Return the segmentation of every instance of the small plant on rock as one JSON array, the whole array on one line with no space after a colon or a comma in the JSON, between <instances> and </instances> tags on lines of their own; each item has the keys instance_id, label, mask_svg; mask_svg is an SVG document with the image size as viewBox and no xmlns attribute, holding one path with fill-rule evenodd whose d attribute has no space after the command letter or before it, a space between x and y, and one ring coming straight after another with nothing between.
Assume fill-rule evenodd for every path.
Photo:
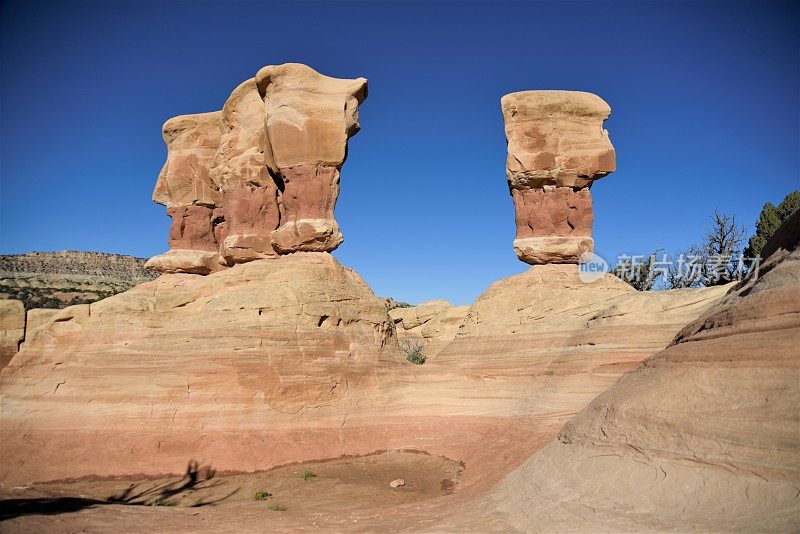
<instances>
[{"instance_id":1,"label":"small plant on rock","mask_svg":"<svg viewBox=\"0 0 800 534\"><path fill-rule=\"evenodd\" d=\"M273 495L265 490L256 490L253 495L253 500L256 501L264 501L271 497Z\"/></svg>"},{"instance_id":2,"label":"small plant on rock","mask_svg":"<svg viewBox=\"0 0 800 534\"><path fill-rule=\"evenodd\" d=\"M285 506L276 502L272 502L267 506L269 510L274 511L282 512L287 510L288 508Z\"/></svg>"},{"instance_id":3,"label":"small plant on rock","mask_svg":"<svg viewBox=\"0 0 800 534\"><path fill-rule=\"evenodd\" d=\"M407 360L416 365L425 364L426 358L423 353L423 344L419 339L413 338L408 338L402 341L401 346L402 350L405 352Z\"/></svg>"},{"instance_id":4,"label":"small plant on rock","mask_svg":"<svg viewBox=\"0 0 800 534\"><path fill-rule=\"evenodd\" d=\"M162 495L155 500L152 505L155 506L176 506L177 502L166 495Z\"/></svg>"},{"instance_id":5,"label":"small plant on rock","mask_svg":"<svg viewBox=\"0 0 800 534\"><path fill-rule=\"evenodd\" d=\"M304 469L299 472L301 478L306 481L310 480L318 476L314 473L311 469Z\"/></svg>"}]
</instances>

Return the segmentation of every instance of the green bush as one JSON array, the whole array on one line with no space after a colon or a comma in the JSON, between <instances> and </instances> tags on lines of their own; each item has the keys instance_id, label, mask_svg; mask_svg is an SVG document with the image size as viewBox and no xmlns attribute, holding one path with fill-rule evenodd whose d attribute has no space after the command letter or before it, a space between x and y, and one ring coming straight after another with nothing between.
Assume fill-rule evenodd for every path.
<instances>
[{"instance_id":1,"label":"green bush","mask_svg":"<svg viewBox=\"0 0 800 534\"><path fill-rule=\"evenodd\" d=\"M800 208L800 191L796 191L787 195L777 207L769 202L764 205L759 216L756 226L756 232L749 240L748 246L745 252L746 256L752 258L760 255L767 242L772 236L780 225L795 211Z\"/></svg>"},{"instance_id":2,"label":"green bush","mask_svg":"<svg viewBox=\"0 0 800 534\"><path fill-rule=\"evenodd\" d=\"M272 502L267 506L269 510L274 511L282 512L287 510L288 508L285 506L276 502Z\"/></svg>"},{"instance_id":3,"label":"green bush","mask_svg":"<svg viewBox=\"0 0 800 534\"><path fill-rule=\"evenodd\" d=\"M406 338L401 344L401 348L405 353L408 361L416 365L425 364L426 358L423 353L423 344L419 339L413 338Z\"/></svg>"},{"instance_id":4,"label":"green bush","mask_svg":"<svg viewBox=\"0 0 800 534\"><path fill-rule=\"evenodd\" d=\"M273 495L265 490L256 490L253 495L253 500L256 501L264 501L271 497Z\"/></svg>"},{"instance_id":5,"label":"green bush","mask_svg":"<svg viewBox=\"0 0 800 534\"><path fill-rule=\"evenodd\" d=\"M308 469L302 469L299 474L302 479L307 481L312 479L316 477L317 475L312 470Z\"/></svg>"},{"instance_id":6,"label":"green bush","mask_svg":"<svg viewBox=\"0 0 800 534\"><path fill-rule=\"evenodd\" d=\"M155 500L152 505L155 506L176 506L177 502L166 495L162 495Z\"/></svg>"}]
</instances>

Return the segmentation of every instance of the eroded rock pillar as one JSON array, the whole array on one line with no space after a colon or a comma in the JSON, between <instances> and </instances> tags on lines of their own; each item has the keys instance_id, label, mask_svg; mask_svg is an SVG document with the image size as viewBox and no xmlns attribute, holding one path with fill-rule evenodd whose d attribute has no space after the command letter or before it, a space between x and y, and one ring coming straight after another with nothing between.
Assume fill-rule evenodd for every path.
<instances>
[{"instance_id":1,"label":"eroded rock pillar","mask_svg":"<svg viewBox=\"0 0 800 534\"><path fill-rule=\"evenodd\" d=\"M347 154L347 140L361 129L358 122L358 107L367 96L367 82L364 78L352 79L339 79L325 76L304 65L297 64L262 67L255 77L258 89L264 101L266 130L273 159L271 171L277 178L279 188L280 225L272 234L272 246L279 254L300 251L332 251L342 243L343 238L333 214L339 191L339 174Z\"/></svg>"},{"instance_id":2,"label":"eroded rock pillar","mask_svg":"<svg viewBox=\"0 0 800 534\"><path fill-rule=\"evenodd\" d=\"M514 248L518 258L529 264L562 263L578 263L581 254L593 252L592 227L593 219L592 202L589 189L594 181L614 171L616 167L615 152L602 122L610 116L610 106L599 97L590 93L567 91L523 91L504 96L501 101L508 147L506 174L515 209L516 233Z\"/></svg>"},{"instance_id":3,"label":"eroded rock pillar","mask_svg":"<svg viewBox=\"0 0 800 534\"><path fill-rule=\"evenodd\" d=\"M212 176L212 168L221 139L220 123L221 117L220 111L200 114L179 116L168 120L163 127L163 135L168 151L167 160L159 175L153 194L154 201L167 207L167 213L172 220L168 242L171 250L148 260L147 267L160 272L206 274L222 269L226 264L218 253L222 229L217 227L222 222L222 214L218 210L222 198L219 189Z\"/></svg>"},{"instance_id":4,"label":"eroded rock pillar","mask_svg":"<svg viewBox=\"0 0 800 534\"><path fill-rule=\"evenodd\" d=\"M221 111L176 117L166 122L163 132L169 153L153 193L153 200L166 206L172 221L168 252L151 258L146 266L159 272L206 274L240 263L301 251L333 251L343 240L333 214L339 191L339 172L346 158L348 139L358 131L358 106L366 97L366 79L337 79L322 75L305 65L287 64L266 67L234 89Z\"/></svg>"}]
</instances>

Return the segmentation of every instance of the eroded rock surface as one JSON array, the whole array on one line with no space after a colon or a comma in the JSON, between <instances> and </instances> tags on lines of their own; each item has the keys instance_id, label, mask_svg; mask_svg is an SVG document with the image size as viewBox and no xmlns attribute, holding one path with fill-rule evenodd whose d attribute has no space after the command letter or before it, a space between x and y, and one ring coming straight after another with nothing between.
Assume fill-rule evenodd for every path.
<instances>
[{"instance_id":1,"label":"eroded rock surface","mask_svg":"<svg viewBox=\"0 0 800 534\"><path fill-rule=\"evenodd\" d=\"M154 190L153 200L166 206L172 221L169 240L170 252L150 259L149 267L160 272L206 274L236 264L298 251L333 251L343 240L333 214L339 191L340 170L345 160L348 138L358 132L358 106L367 97L366 80L362 78L352 80L331 78L299 63L265 67L234 90L220 111L175 117L164 124L164 139L168 148L168 157Z\"/></svg>"},{"instance_id":2,"label":"eroded rock surface","mask_svg":"<svg viewBox=\"0 0 800 534\"><path fill-rule=\"evenodd\" d=\"M254 471L285 463L408 447L459 460L470 466L468 485L496 481L558 432L562 423L644 358L664 347L681 326L701 313L725 288L654 293L637 292L614 277L590 285L579 282L575 266L542 266L496 283L467 311L452 341L424 365L411 365L401 350L385 301L374 296L363 280L326 253L304 252L241 264L209 275L171 274L96 303L62 309L44 325L0 375L1 408L0 447L13 452L13 461L0 464L0 477L5 484L91 475L180 472L191 457L220 470ZM450 315L447 310L428 319L418 310L408 322L421 332Z\"/></svg>"},{"instance_id":3,"label":"eroded rock surface","mask_svg":"<svg viewBox=\"0 0 800 534\"><path fill-rule=\"evenodd\" d=\"M593 251L591 232L593 220L592 203L589 189L594 181L616 170L615 152L602 123L611 113L608 104L594 94L571 91L523 91L504 96L501 101L508 147L506 174L515 206L517 231L514 247L516 254L521 260L531 264L562 263L577 263L582 254Z\"/></svg>"},{"instance_id":4,"label":"eroded rock surface","mask_svg":"<svg viewBox=\"0 0 800 534\"><path fill-rule=\"evenodd\" d=\"M256 74L256 83L266 105L266 126L274 161L274 171L280 176L283 186L280 202L281 216L280 226L273 234L273 245L280 254L298 251L333 251L344 240L332 213L339 193L339 173L347 154L347 140L359 131L358 108L367 96L367 81L363 78L351 80L331 78L300 64L286 64L264 67Z\"/></svg>"},{"instance_id":5,"label":"eroded rock surface","mask_svg":"<svg viewBox=\"0 0 800 534\"><path fill-rule=\"evenodd\" d=\"M767 260L761 266L761 277L743 284L679 333L667 349L650 358L598 398L565 426L558 438L512 473L474 509L488 511L447 526L443 530L462 529L545 531L555 525L570 531L794 531L800 527L800 425L797 420L800 396L800 302L797 297L800 292L800 212L777 232Z\"/></svg>"},{"instance_id":6,"label":"eroded rock surface","mask_svg":"<svg viewBox=\"0 0 800 534\"><path fill-rule=\"evenodd\" d=\"M401 398L431 413L464 414L480 413L512 418L524 416L525 423L542 435L554 437L564 423L643 360L665 347L680 328L702 313L728 290L729 286L642 293L610 274L591 284L583 283L578 276L577 265L553 265L533 266L523 273L497 281L484 292L469 309L452 340L427 364L413 383L405 386Z\"/></svg>"},{"instance_id":7,"label":"eroded rock surface","mask_svg":"<svg viewBox=\"0 0 800 534\"><path fill-rule=\"evenodd\" d=\"M421 303L417 306L393 308L389 313L395 324L398 338L402 344L404 340L409 339L419 340L423 345L423 353L426 358L434 357L448 344L452 341L462 321L468 313L469 306L453 306L445 300L436 300Z\"/></svg>"},{"instance_id":8,"label":"eroded rock surface","mask_svg":"<svg viewBox=\"0 0 800 534\"><path fill-rule=\"evenodd\" d=\"M337 437L346 422L358 421L362 410L383 400L375 379L380 370L407 364L399 353L384 301L376 297L358 276L325 253L300 253L278 258L256 261L207 276L183 274L166 275L103 301L59 310L0 375L2 398L2 450L14 452L15 462L2 462L3 473L19 481L122 472L168 472L191 458L204 458L220 469L257 469L313 456L323 458L344 453ZM308 439L302 446L275 443Z\"/></svg>"},{"instance_id":9,"label":"eroded rock surface","mask_svg":"<svg viewBox=\"0 0 800 534\"><path fill-rule=\"evenodd\" d=\"M18 300L10 299L0 299L0 369L4 368L17 352L20 344L23 340L25 336L25 311L23 302Z\"/></svg>"}]
</instances>

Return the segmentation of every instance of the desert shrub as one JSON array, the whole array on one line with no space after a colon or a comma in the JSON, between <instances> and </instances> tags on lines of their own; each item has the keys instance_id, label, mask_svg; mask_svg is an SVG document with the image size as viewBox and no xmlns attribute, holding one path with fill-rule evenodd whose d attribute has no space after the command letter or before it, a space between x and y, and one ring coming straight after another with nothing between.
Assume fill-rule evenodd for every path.
<instances>
[{"instance_id":1,"label":"desert shrub","mask_svg":"<svg viewBox=\"0 0 800 534\"><path fill-rule=\"evenodd\" d=\"M630 285L638 291L648 291L652 289L656 282L663 274L660 270L656 268L657 257L661 251L657 250L648 257L637 256L636 258L630 257L625 258L620 261L611 272L616 276Z\"/></svg>"},{"instance_id":2,"label":"desert shrub","mask_svg":"<svg viewBox=\"0 0 800 534\"><path fill-rule=\"evenodd\" d=\"M317 477L316 473L315 473L310 469L302 469L299 474L302 479L307 481Z\"/></svg>"},{"instance_id":3,"label":"desert shrub","mask_svg":"<svg viewBox=\"0 0 800 534\"><path fill-rule=\"evenodd\" d=\"M426 358L423 353L423 344L419 339L413 338L408 338L402 341L401 346L402 350L405 352L407 360L412 363L418 365L425 364Z\"/></svg>"},{"instance_id":4,"label":"desert shrub","mask_svg":"<svg viewBox=\"0 0 800 534\"><path fill-rule=\"evenodd\" d=\"M264 501L273 496L272 495L272 494L265 490L256 490L253 495L253 500L256 501Z\"/></svg>"},{"instance_id":5,"label":"desert shrub","mask_svg":"<svg viewBox=\"0 0 800 534\"><path fill-rule=\"evenodd\" d=\"M166 495L162 495L153 502L153 506L176 506L177 502L173 499Z\"/></svg>"},{"instance_id":6,"label":"desert shrub","mask_svg":"<svg viewBox=\"0 0 800 534\"><path fill-rule=\"evenodd\" d=\"M280 504L276 502L271 502L267 507L269 510L274 511L282 512L287 510L288 508L284 505Z\"/></svg>"}]
</instances>

